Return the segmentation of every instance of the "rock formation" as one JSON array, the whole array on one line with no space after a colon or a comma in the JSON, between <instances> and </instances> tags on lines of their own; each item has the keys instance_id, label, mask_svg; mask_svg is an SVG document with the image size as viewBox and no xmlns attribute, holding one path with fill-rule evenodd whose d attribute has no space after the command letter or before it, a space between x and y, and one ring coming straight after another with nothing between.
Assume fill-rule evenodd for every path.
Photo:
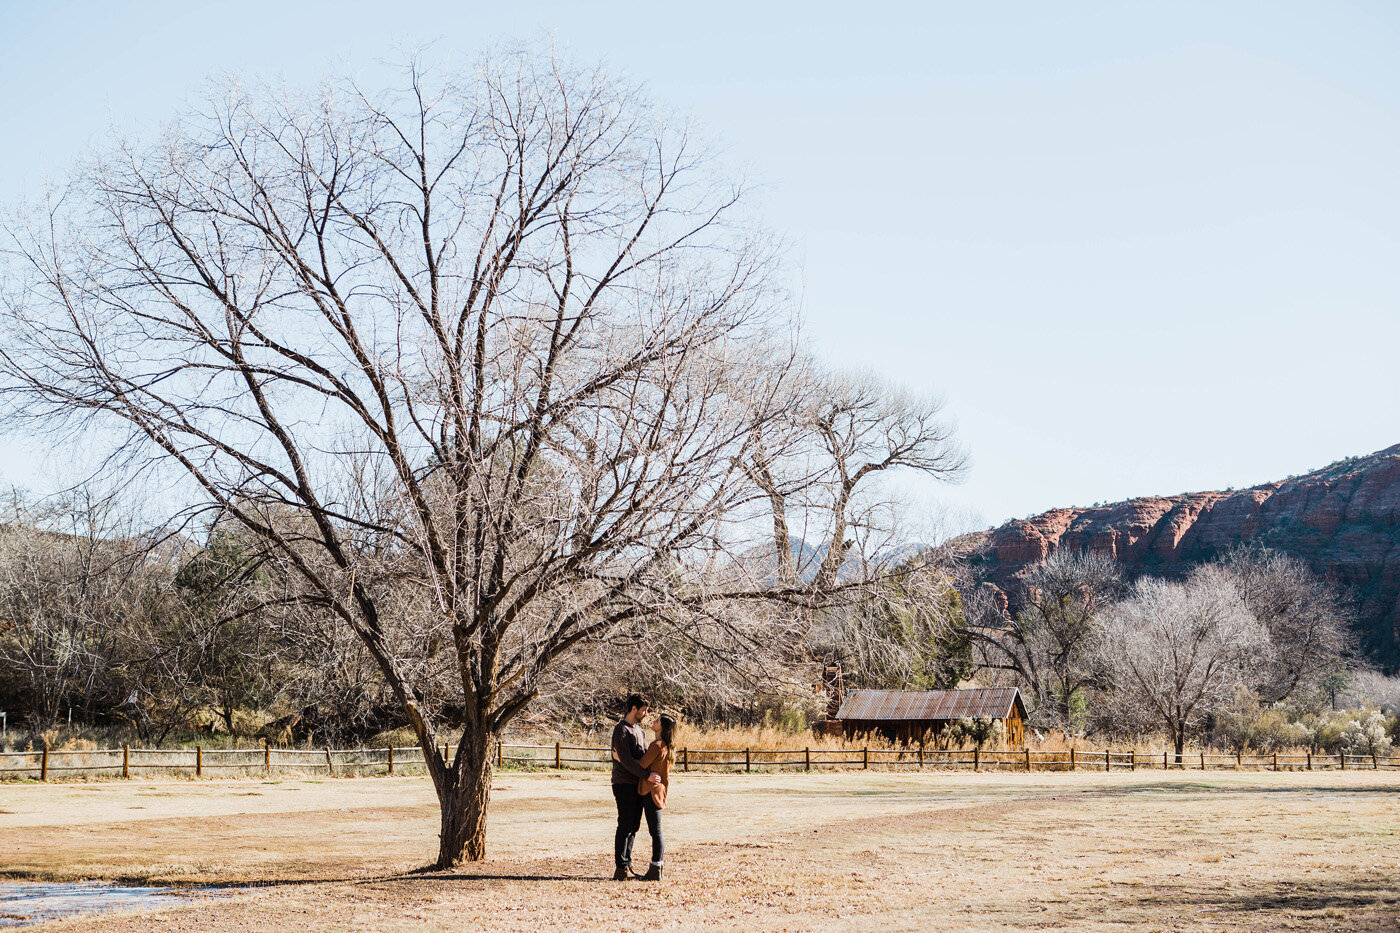
<instances>
[{"instance_id":1,"label":"rock formation","mask_svg":"<svg viewBox=\"0 0 1400 933\"><path fill-rule=\"evenodd\" d=\"M1006 590L1019 574L1061 548L1102 552L1122 562L1128 575L1178 576L1240 542L1254 543L1296 556L1333 581L1352 589L1357 600L1361 641L1368 655L1390 669L1400 664L1400 444L1367 456L1344 460L1307 474L1247 489L1142 498L1091 508L1058 508L1024 520L1014 520L968 540L978 578Z\"/></svg>"}]
</instances>

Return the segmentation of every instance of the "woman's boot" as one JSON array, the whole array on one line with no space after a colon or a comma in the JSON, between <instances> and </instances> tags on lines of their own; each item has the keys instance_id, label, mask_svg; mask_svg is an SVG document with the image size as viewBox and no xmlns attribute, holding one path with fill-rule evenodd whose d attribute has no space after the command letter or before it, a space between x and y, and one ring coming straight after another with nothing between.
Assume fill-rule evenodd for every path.
<instances>
[{"instance_id":1,"label":"woman's boot","mask_svg":"<svg viewBox=\"0 0 1400 933\"><path fill-rule=\"evenodd\" d=\"M662 866L652 862L645 874L641 876L640 880L647 881L660 881L662 876Z\"/></svg>"}]
</instances>

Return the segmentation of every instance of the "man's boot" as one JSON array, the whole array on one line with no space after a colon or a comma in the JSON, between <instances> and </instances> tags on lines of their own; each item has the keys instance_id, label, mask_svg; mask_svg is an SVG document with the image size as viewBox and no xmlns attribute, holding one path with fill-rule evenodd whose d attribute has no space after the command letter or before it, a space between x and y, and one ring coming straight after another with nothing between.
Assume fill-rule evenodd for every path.
<instances>
[{"instance_id":1,"label":"man's boot","mask_svg":"<svg viewBox=\"0 0 1400 933\"><path fill-rule=\"evenodd\" d=\"M652 863L647 871L644 875L640 876L640 880L647 881L660 881L662 876L662 866Z\"/></svg>"},{"instance_id":2,"label":"man's boot","mask_svg":"<svg viewBox=\"0 0 1400 933\"><path fill-rule=\"evenodd\" d=\"M612 881L628 881L631 875L630 870L630 866L625 864L616 866Z\"/></svg>"}]
</instances>

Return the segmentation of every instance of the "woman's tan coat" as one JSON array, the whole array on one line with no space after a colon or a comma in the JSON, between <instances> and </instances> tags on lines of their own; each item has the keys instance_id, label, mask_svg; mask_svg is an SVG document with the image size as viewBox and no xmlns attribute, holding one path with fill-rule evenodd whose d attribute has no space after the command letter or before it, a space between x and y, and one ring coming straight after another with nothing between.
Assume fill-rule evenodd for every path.
<instances>
[{"instance_id":1,"label":"woman's tan coat","mask_svg":"<svg viewBox=\"0 0 1400 933\"><path fill-rule=\"evenodd\" d=\"M648 776L640 779L638 785L638 793L644 796L650 795L658 809L664 809L666 802L671 762L665 745L658 739L652 742L638 763L648 771ZM661 779L659 784L650 783L649 776L652 772L657 774Z\"/></svg>"}]
</instances>

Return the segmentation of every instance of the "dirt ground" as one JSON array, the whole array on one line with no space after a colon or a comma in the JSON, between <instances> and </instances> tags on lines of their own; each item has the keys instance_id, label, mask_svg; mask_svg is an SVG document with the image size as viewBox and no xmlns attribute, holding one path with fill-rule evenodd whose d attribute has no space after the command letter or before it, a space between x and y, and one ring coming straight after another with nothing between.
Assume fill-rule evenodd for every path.
<instances>
[{"instance_id":1,"label":"dirt ground","mask_svg":"<svg viewBox=\"0 0 1400 933\"><path fill-rule=\"evenodd\" d=\"M603 774L500 774L493 792L488 860L447 874L414 874L434 853L436 803L426 778L0 785L0 874L14 879L105 879L259 885L169 909L49 922L30 929L112 931L579 929L922 930L1400 930L1400 773L1100 774L678 774L664 819L669 850L663 883L611 882L612 799ZM636 861L644 864L649 845L643 829Z\"/></svg>"}]
</instances>

